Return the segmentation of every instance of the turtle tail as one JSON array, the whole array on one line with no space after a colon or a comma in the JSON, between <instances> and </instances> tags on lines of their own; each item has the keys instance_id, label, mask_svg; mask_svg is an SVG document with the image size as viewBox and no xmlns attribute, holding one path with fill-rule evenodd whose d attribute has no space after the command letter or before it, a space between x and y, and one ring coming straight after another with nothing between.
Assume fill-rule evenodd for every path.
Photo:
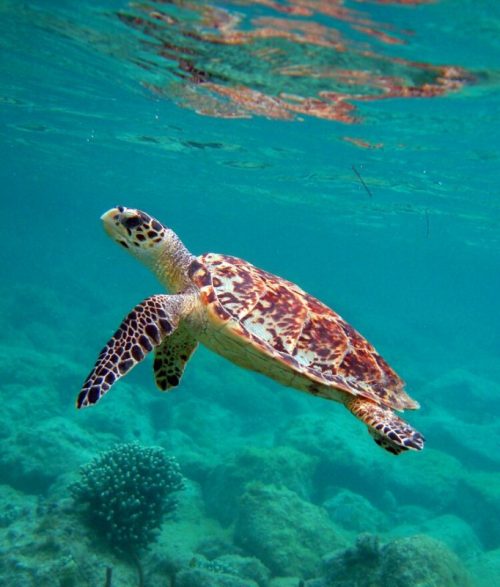
<instances>
[{"instance_id":1,"label":"turtle tail","mask_svg":"<svg viewBox=\"0 0 500 587\"><path fill-rule=\"evenodd\" d=\"M362 398L357 397L351 399L346 405L349 410L357 417L367 425L368 431L378 445L393 454L397 455L408 450L413 450L418 451L423 449L425 440L423 435L402 419L395 415L391 409L377 404L372 401Z\"/></svg>"}]
</instances>

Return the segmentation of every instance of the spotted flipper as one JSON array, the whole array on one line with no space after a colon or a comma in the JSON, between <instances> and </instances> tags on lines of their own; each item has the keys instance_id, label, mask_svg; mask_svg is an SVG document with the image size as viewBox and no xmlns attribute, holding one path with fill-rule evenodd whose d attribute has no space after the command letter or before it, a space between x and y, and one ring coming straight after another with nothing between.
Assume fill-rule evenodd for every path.
<instances>
[{"instance_id":1,"label":"spotted flipper","mask_svg":"<svg viewBox=\"0 0 500 587\"><path fill-rule=\"evenodd\" d=\"M155 380L156 384L160 390L166 391L178 385L183 374L187 362L198 346L196 339L181 325L172 335L167 338L155 349L154 370Z\"/></svg>"},{"instance_id":2,"label":"spotted flipper","mask_svg":"<svg viewBox=\"0 0 500 587\"><path fill-rule=\"evenodd\" d=\"M360 397L352 399L346 403L348 409L368 426L368 431L374 439L377 444L389 452L396 455L408 450L423 450L425 440L423 436L406 422L394 414L392 410Z\"/></svg>"},{"instance_id":3,"label":"spotted flipper","mask_svg":"<svg viewBox=\"0 0 500 587\"><path fill-rule=\"evenodd\" d=\"M138 304L127 316L113 336L102 350L93 369L84 383L77 400L77 407L81 408L94 404L106 393L116 381L128 373L133 367L144 359L147 354L160 345L169 335L175 331L180 319L183 306L179 296L155 295Z\"/></svg>"}]
</instances>

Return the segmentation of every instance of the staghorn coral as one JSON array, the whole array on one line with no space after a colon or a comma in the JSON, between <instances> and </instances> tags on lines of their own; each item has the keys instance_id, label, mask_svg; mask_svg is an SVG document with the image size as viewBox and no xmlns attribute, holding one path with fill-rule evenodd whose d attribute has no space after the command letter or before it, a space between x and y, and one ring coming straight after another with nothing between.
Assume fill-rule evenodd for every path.
<instances>
[{"instance_id":1,"label":"staghorn coral","mask_svg":"<svg viewBox=\"0 0 500 587\"><path fill-rule=\"evenodd\" d=\"M177 503L172 494L183 488L183 480L177 461L172 457L167 456L163 449L156 447L144 447L135 443L118 445L112 449L102 454L81 469L81 480L70 487L74 498L82 507L87 523L115 549L121 552L135 556L138 550L145 548L152 542L164 516L174 511Z\"/></svg>"}]
</instances>

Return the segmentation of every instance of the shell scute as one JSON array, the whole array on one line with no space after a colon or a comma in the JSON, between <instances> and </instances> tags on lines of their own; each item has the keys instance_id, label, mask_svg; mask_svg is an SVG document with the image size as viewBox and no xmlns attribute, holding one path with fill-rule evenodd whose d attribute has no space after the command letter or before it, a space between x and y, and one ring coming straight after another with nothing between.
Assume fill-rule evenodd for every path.
<instances>
[{"instance_id":1,"label":"shell scute","mask_svg":"<svg viewBox=\"0 0 500 587\"><path fill-rule=\"evenodd\" d=\"M292 283L260 269L238 258L210 253L198 258L211 278L210 283L198 268L197 273L202 298L214 320L225 321L235 337L239 339L242 349L249 345L259 351L259 362L267 360L267 367L258 370L272 376L279 370L279 377L284 377L282 370L287 369L307 378L303 389L319 396L324 389L330 387L354 395L359 395L398 409L415 408L419 406L404 391L404 383L367 340L330 308ZM238 351L233 348L231 352L237 357ZM292 372L289 376L290 382L295 376Z\"/></svg>"}]
</instances>

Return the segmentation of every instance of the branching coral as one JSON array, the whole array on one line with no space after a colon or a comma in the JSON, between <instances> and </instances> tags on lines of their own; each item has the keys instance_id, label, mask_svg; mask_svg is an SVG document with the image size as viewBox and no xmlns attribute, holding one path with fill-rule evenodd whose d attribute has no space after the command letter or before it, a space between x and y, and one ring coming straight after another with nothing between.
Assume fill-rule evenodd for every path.
<instances>
[{"instance_id":1,"label":"branching coral","mask_svg":"<svg viewBox=\"0 0 500 587\"><path fill-rule=\"evenodd\" d=\"M82 468L80 481L71 486L71 490L75 499L82 507L88 524L107 540L112 547L122 552L135 556L137 552L150 544L165 515L174 511L177 505L173 493L183 488L183 479L180 473L178 464L175 458L167 456L163 449L156 447L149 448L134 443L119 445L104 453Z\"/></svg>"}]
</instances>

